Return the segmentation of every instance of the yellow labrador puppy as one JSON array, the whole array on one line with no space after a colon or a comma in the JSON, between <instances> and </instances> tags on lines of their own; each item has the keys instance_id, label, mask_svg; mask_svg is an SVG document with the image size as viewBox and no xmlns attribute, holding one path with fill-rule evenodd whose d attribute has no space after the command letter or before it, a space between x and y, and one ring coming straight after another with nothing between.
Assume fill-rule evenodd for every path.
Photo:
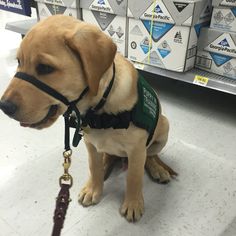
<instances>
[{"instance_id":1,"label":"yellow labrador puppy","mask_svg":"<svg viewBox=\"0 0 236 236\"><path fill-rule=\"evenodd\" d=\"M137 71L132 64L121 55L116 52L116 46L111 39L94 26L67 16L57 15L37 23L24 38L17 53L18 65L17 72L32 76L57 91L70 101L75 101L87 86L88 90L76 105L81 114L85 117L84 141L87 147L89 159L90 177L79 195L79 202L84 206L94 205L100 201L103 190L104 172L110 165L109 156L128 157L127 183L126 191L120 211L128 221L136 221L140 219L144 211L144 202L142 190L144 170L145 166L150 175L155 179L161 182L168 182L175 173L158 158L158 154L166 144L168 136L169 126L167 118L161 114L160 104L148 86L139 76ZM58 117L66 112L67 107L64 103L44 92L25 80L20 79L15 75L1 99L0 108L8 115L18 121L22 126L40 129L48 127L54 123ZM146 111L144 115L144 124L139 125L139 119L144 114L136 108L140 100ZM141 92L139 91L140 83L146 86ZM135 110L137 118L129 114ZM103 123L98 127L96 123L103 119ZM153 129L144 126L150 126L150 122L155 125ZM149 117L153 115L153 120L147 121ZM140 94L145 97L139 99ZM111 120L116 120L115 124Z\"/></svg>"}]
</instances>

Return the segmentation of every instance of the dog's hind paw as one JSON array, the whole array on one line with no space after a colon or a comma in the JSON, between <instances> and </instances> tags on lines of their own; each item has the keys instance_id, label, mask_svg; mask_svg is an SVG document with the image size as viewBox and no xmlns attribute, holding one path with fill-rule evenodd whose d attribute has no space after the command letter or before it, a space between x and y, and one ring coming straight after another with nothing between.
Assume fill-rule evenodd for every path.
<instances>
[{"instance_id":1,"label":"dog's hind paw","mask_svg":"<svg viewBox=\"0 0 236 236\"><path fill-rule=\"evenodd\" d=\"M147 158L145 166L145 167L149 175L153 180L159 182L157 183L165 184L169 182L173 176L177 176L177 173L164 163L162 162L158 156L152 156Z\"/></svg>"}]
</instances>

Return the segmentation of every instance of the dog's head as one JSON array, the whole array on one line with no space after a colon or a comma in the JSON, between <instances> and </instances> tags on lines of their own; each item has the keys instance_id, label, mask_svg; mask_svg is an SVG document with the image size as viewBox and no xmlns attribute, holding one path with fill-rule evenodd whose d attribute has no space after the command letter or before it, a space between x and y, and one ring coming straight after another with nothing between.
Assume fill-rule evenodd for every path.
<instances>
[{"instance_id":1,"label":"dog's head","mask_svg":"<svg viewBox=\"0 0 236 236\"><path fill-rule=\"evenodd\" d=\"M17 53L17 57L18 63L17 72L23 72L33 76L54 89L63 95L70 101L76 100L87 85L91 94L96 95L101 77L112 64L116 53L116 46L108 36L94 26L67 16L57 15L40 22L34 27L30 31L24 38ZM2 97L0 103L0 107L6 114L20 122L22 126L32 127L39 129L50 126L62 114L67 110L67 107L61 102L40 90L32 84L14 77Z\"/></svg>"}]
</instances>

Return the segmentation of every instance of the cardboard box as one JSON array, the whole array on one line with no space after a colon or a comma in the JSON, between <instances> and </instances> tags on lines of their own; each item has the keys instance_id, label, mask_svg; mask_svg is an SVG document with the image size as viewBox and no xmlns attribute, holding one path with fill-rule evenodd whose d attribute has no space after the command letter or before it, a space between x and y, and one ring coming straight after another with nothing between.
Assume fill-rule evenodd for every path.
<instances>
[{"instance_id":1,"label":"cardboard box","mask_svg":"<svg viewBox=\"0 0 236 236\"><path fill-rule=\"evenodd\" d=\"M50 4L58 6L62 6L70 8L79 8L79 0L35 0L36 2L47 3L45 4Z\"/></svg>"},{"instance_id":2,"label":"cardboard box","mask_svg":"<svg viewBox=\"0 0 236 236\"><path fill-rule=\"evenodd\" d=\"M127 56L127 45L126 47L127 41L127 20L126 16L127 12L127 4L128 0L115 0L117 1L111 0L80 0L80 6L82 9L82 17L85 22L91 23L97 26L105 33L113 39L117 46L118 52L122 53L125 56Z\"/></svg>"},{"instance_id":3,"label":"cardboard box","mask_svg":"<svg viewBox=\"0 0 236 236\"><path fill-rule=\"evenodd\" d=\"M215 7L220 6L235 7L236 5L236 0L212 0L212 5Z\"/></svg>"},{"instance_id":4,"label":"cardboard box","mask_svg":"<svg viewBox=\"0 0 236 236\"><path fill-rule=\"evenodd\" d=\"M95 11L97 11L104 12L121 16L126 16L127 12L127 4L128 0L80 0L80 7L84 9Z\"/></svg>"},{"instance_id":5,"label":"cardboard box","mask_svg":"<svg viewBox=\"0 0 236 236\"><path fill-rule=\"evenodd\" d=\"M206 51L210 52L217 53L234 57L236 56L236 33L232 32L228 32L220 31L215 29L207 28L203 28L201 31L198 44L198 49L201 51Z\"/></svg>"},{"instance_id":6,"label":"cardboard box","mask_svg":"<svg viewBox=\"0 0 236 236\"><path fill-rule=\"evenodd\" d=\"M186 71L194 67L195 58L197 50L197 45L198 35L200 28L204 26L209 24L209 22L205 22L197 24L193 27L184 26L180 26L168 23L154 22L153 23L149 20L138 20L130 18L129 21L129 28L128 51L128 58L134 61L175 71L180 72Z\"/></svg>"},{"instance_id":7,"label":"cardboard box","mask_svg":"<svg viewBox=\"0 0 236 236\"><path fill-rule=\"evenodd\" d=\"M236 79L236 58L225 55L223 55L218 53L214 53L205 51L198 51L197 54L195 67L214 73L231 78L232 79Z\"/></svg>"},{"instance_id":8,"label":"cardboard box","mask_svg":"<svg viewBox=\"0 0 236 236\"><path fill-rule=\"evenodd\" d=\"M61 14L71 16L78 19L81 19L81 10L76 8L73 8L62 6L51 4L44 3L38 2L37 5L38 5L39 19L41 20L46 18L52 15Z\"/></svg>"},{"instance_id":9,"label":"cardboard box","mask_svg":"<svg viewBox=\"0 0 236 236\"><path fill-rule=\"evenodd\" d=\"M236 32L236 8L217 7L214 7L212 15L211 23L210 27L213 28L221 30L229 31L233 31Z\"/></svg>"},{"instance_id":10,"label":"cardboard box","mask_svg":"<svg viewBox=\"0 0 236 236\"><path fill-rule=\"evenodd\" d=\"M173 24L185 26L192 26L199 22L210 21L211 13L211 0L162 0L153 1L153 0L140 1L134 0L128 0L128 16L137 19L148 20L152 20L160 22Z\"/></svg>"},{"instance_id":11,"label":"cardboard box","mask_svg":"<svg viewBox=\"0 0 236 236\"><path fill-rule=\"evenodd\" d=\"M98 11L92 11L84 9L82 9L83 20L86 22L93 24L97 26L105 33L112 38L115 43L116 43L118 52L122 53L125 57L127 55L126 50L127 34L126 30L127 26L127 18L122 16L117 15Z\"/></svg>"}]
</instances>

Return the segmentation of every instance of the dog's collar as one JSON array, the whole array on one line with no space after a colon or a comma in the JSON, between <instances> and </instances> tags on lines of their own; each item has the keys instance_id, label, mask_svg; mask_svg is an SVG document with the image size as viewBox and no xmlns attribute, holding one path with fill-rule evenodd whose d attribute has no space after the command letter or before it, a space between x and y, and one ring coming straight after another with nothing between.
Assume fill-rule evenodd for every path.
<instances>
[{"instance_id":1,"label":"dog's collar","mask_svg":"<svg viewBox=\"0 0 236 236\"><path fill-rule=\"evenodd\" d=\"M81 122L80 113L76 105L87 93L90 87L86 87L82 92L78 98L72 101L70 101L63 95L57 91L46 84L39 80L35 77L26 73L22 72L17 72L14 77L20 79L21 79L30 83L42 91L60 101L68 107L67 111L63 114L65 121L65 150L70 150L70 143L69 136L70 138L69 132L69 128L72 127L76 128L76 129L73 140L73 146L77 146L81 138L81 129L80 125ZM110 92L115 78L115 63L113 63L113 75L111 80L107 88L104 93L102 98L99 102L95 107L91 108L93 111L97 111L103 107ZM73 117L72 114L73 110L76 114L76 117Z\"/></svg>"}]
</instances>

